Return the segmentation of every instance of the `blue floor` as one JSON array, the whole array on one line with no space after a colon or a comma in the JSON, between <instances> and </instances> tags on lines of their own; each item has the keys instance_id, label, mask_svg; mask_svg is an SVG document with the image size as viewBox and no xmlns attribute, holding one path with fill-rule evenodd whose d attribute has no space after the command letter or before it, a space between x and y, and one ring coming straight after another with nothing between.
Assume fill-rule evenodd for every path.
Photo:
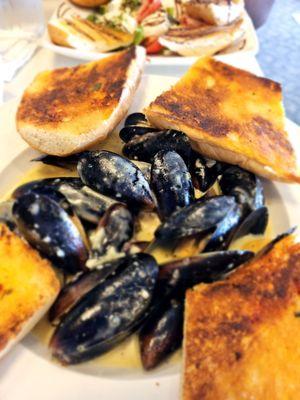
<instances>
[{"instance_id":1,"label":"blue floor","mask_svg":"<svg viewBox=\"0 0 300 400\"><path fill-rule=\"evenodd\" d=\"M300 0L276 0L268 20L257 32L260 43L260 51L257 58L266 76L281 83L283 87L284 101L287 116L300 125L300 26L291 15L296 12L300 12Z\"/></svg>"}]
</instances>

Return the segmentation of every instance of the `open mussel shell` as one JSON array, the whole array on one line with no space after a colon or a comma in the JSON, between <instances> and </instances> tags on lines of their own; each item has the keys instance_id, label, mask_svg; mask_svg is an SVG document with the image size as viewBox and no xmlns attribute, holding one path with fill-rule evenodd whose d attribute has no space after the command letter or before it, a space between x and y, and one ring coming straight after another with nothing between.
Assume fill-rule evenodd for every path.
<instances>
[{"instance_id":1,"label":"open mussel shell","mask_svg":"<svg viewBox=\"0 0 300 400\"><path fill-rule=\"evenodd\" d=\"M148 133L157 132L160 130L153 127L147 126L126 126L121 129L119 133L120 139L126 143L133 139L136 136L141 136L146 134Z\"/></svg>"},{"instance_id":2,"label":"open mussel shell","mask_svg":"<svg viewBox=\"0 0 300 400\"><path fill-rule=\"evenodd\" d=\"M235 250L237 251L224 251L201 254L197 256L176 260L160 265L159 278L172 287L181 294L187 289L202 282L211 282L219 279L242 264L254 257L254 253L250 251Z\"/></svg>"},{"instance_id":3,"label":"open mussel shell","mask_svg":"<svg viewBox=\"0 0 300 400\"><path fill-rule=\"evenodd\" d=\"M149 123L145 115L145 114L138 112L130 114L126 117L124 124L124 126L146 126L148 125L149 127Z\"/></svg>"},{"instance_id":4,"label":"open mussel shell","mask_svg":"<svg viewBox=\"0 0 300 400\"><path fill-rule=\"evenodd\" d=\"M60 205L64 206L60 201L62 197L54 193L57 192L61 193L72 207L80 219L91 224L98 224L100 218L109 207L117 201L96 192L82 183L81 179L68 177L64 178L50 178L32 181L19 186L13 193L13 197L17 198L28 192L45 195L52 198L54 201L56 196Z\"/></svg>"},{"instance_id":5,"label":"open mussel shell","mask_svg":"<svg viewBox=\"0 0 300 400\"><path fill-rule=\"evenodd\" d=\"M14 201L13 200L9 200L0 203L0 223L3 223L7 225L10 230L15 231L17 230L17 227L14 219L12 210L13 208Z\"/></svg>"},{"instance_id":6,"label":"open mussel shell","mask_svg":"<svg viewBox=\"0 0 300 400\"><path fill-rule=\"evenodd\" d=\"M169 299L151 315L143 326L139 334L139 341L141 354L141 358L144 369L149 370L155 367L167 357L181 346L183 335L183 302L176 299Z\"/></svg>"},{"instance_id":7,"label":"open mussel shell","mask_svg":"<svg viewBox=\"0 0 300 400\"><path fill-rule=\"evenodd\" d=\"M199 200L186 207L175 212L164 222L159 226L155 233L156 238L162 241L177 239L194 235L203 235L213 231L217 226L226 216L229 211L233 208L236 203L233 197L225 196L217 196L215 197L207 198L203 200Z\"/></svg>"},{"instance_id":8,"label":"open mussel shell","mask_svg":"<svg viewBox=\"0 0 300 400\"><path fill-rule=\"evenodd\" d=\"M54 357L64 364L74 364L86 361L102 354L124 339L139 327L146 315L146 311L150 304L157 279L158 267L154 258L149 255L141 253L132 256L128 256L123 259L123 270L116 274L109 277L86 294L64 317L54 333L50 345Z\"/></svg>"},{"instance_id":9,"label":"open mussel shell","mask_svg":"<svg viewBox=\"0 0 300 400\"><path fill-rule=\"evenodd\" d=\"M116 203L109 208L101 219L97 228L90 236L91 250L92 255L86 264L88 268L92 268L102 262L112 260L112 259L121 257L125 253L122 253L122 249L125 244L131 240L134 230L134 224L133 217L126 205L120 203Z\"/></svg>"},{"instance_id":10,"label":"open mussel shell","mask_svg":"<svg viewBox=\"0 0 300 400\"><path fill-rule=\"evenodd\" d=\"M255 257L258 258L262 256L272 250L275 245L282 240L288 236L292 235L296 230L298 228L295 226L291 228L290 228L286 231L278 235L273 239L258 252L257 252Z\"/></svg>"},{"instance_id":11,"label":"open mussel shell","mask_svg":"<svg viewBox=\"0 0 300 400\"><path fill-rule=\"evenodd\" d=\"M123 154L127 157L131 159L143 161L152 163L154 155L161 150L173 150L177 152L184 159L186 163L189 163L190 157L191 148L189 138L182 132L171 130L166 130L168 131L163 131L147 133L142 136L137 136L124 145L123 150Z\"/></svg>"},{"instance_id":12,"label":"open mussel shell","mask_svg":"<svg viewBox=\"0 0 300 400\"><path fill-rule=\"evenodd\" d=\"M87 293L102 282L109 276L116 273L117 269L122 266L122 260L120 259L98 265L98 268L91 271L81 272L73 279L65 285L49 311L49 318L50 322L56 325L67 312Z\"/></svg>"},{"instance_id":13,"label":"open mussel shell","mask_svg":"<svg viewBox=\"0 0 300 400\"><path fill-rule=\"evenodd\" d=\"M222 173L226 165L218 161L207 158L201 155L193 150L191 155L190 170L193 180L194 186L202 192L205 192L211 188L217 180L218 176Z\"/></svg>"},{"instance_id":14,"label":"open mussel shell","mask_svg":"<svg viewBox=\"0 0 300 400\"><path fill-rule=\"evenodd\" d=\"M234 196L236 200L244 209L244 214L247 214L256 209L264 206L264 202L265 202L263 189L262 184L260 180L257 176L252 173L248 172L237 166L233 166L226 168L220 179L219 184L223 194L225 195Z\"/></svg>"},{"instance_id":15,"label":"open mussel shell","mask_svg":"<svg viewBox=\"0 0 300 400\"><path fill-rule=\"evenodd\" d=\"M33 159L32 161L37 162L41 162L47 165L50 165L66 169L70 169L71 170L75 168L76 168L78 162L81 156L88 152L81 152L83 153L78 153L68 156L63 157L52 155L43 155Z\"/></svg>"},{"instance_id":16,"label":"open mussel shell","mask_svg":"<svg viewBox=\"0 0 300 400\"><path fill-rule=\"evenodd\" d=\"M232 238L232 242L240 238L250 234L255 235L263 235L265 232L268 224L269 214L267 207L260 207L249 214L234 233L234 235Z\"/></svg>"},{"instance_id":17,"label":"open mussel shell","mask_svg":"<svg viewBox=\"0 0 300 400\"><path fill-rule=\"evenodd\" d=\"M224 218L217 225L216 229L208 240L204 249L203 252L211 252L219 250L223 250L227 249L229 245L232 240L232 238L242 219L243 214L241 205L235 204L228 212Z\"/></svg>"},{"instance_id":18,"label":"open mussel shell","mask_svg":"<svg viewBox=\"0 0 300 400\"><path fill-rule=\"evenodd\" d=\"M13 214L18 228L21 233L29 243L43 254L47 258L51 260L55 266L69 273L74 273L85 269L85 263L88 257L88 252L83 238L78 226L67 212L57 203L47 196L30 193L17 198L13 207Z\"/></svg>"},{"instance_id":19,"label":"open mussel shell","mask_svg":"<svg viewBox=\"0 0 300 400\"><path fill-rule=\"evenodd\" d=\"M103 194L125 203L132 208L137 207L144 207L153 208L156 204L148 182L138 167L129 160L115 153L104 151L89 152L87 156L81 158L78 164L78 172L82 180L86 185Z\"/></svg>"},{"instance_id":20,"label":"open mussel shell","mask_svg":"<svg viewBox=\"0 0 300 400\"><path fill-rule=\"evenodd\" d=\"M194 190L191 179L191 176L184 161L180 155L174 151L161 151L154 156L151 173L151 187L155 194L158 204L158 213L163 220L167 218L175 211L190 205L194 198Z\"/></svg>"}]
</instances>

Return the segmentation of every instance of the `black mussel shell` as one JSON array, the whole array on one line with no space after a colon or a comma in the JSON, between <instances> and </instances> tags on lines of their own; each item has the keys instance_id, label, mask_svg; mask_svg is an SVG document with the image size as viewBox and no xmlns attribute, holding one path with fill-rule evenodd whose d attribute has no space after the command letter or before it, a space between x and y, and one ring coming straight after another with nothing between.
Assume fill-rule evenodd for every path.
<instances>
[{"instance_id":1,"label":"black mussel shell","mask_svg":"<svg viewBox=\"0 0 300 400\"><path fill-rule=\"evenodd\" d=\"M263 235L267 227L269 215L267 207L260 207L249 214L234 233L232 240L233 241L250 234L255 235Z\"/></svg>"},{"instance_id":2,"label":"black mussel shell","mask_svg":"<svg viewBox=\"0 0 300 400\"><path fill-rule=\"evenodd\" d=\"M168 131L163 131L148 133L142 136L138 136L134 138L124 145L123 150L123 154L127 157L131 159L149 162L152 162L155 154L162 150L173 150L180 154L187 164L189 163L190 159L191 148L189 138L182 132L171 130L166 130Z\"/></svg>"},{"instance_id":3,"label":"black mussel shell","mask_svg":"<svg viewBox=\"0 0 300 400\"><path fill-rule=\"evenodd\" d=\"M174 151L161 151L154 156L151 173L151 186L156 196L158 207L158 213L163 220L167 218L175 211L190 205L194 199L194 190L191 179L191 176L185 163L181 156Z\"/></svg>"},{"instance_id":4,"label":"black mussel shell","mask_svg":"<svg viewBox=\"0 0 300 400\"><path fill-rule=\"evenodd\" d=\"M146 254L140 253L132 256L128 256L123 259L124 269L119 273L109 277L86 294L70 311L62 320L53 335L50 345L53 356L64 364L74 364L89 360L104 353L123 340L139 327L145 318L147 309L151 301L158 274L158 267L154 258Z\"/></svg>"},{"instance_id":5,"label":"black mussel shell","mask_svg":"<svg viewBox=\"0 0 300 400\"><path fill-rule=\"evenodd\" d=\"M185 290L192 287L197 284L204 282L208 283L222 278L223 276L247 261L254 257L254 253L250 251L239 251L224 251L201 254L198 256L190 257L173 261L160 265L159 279L165 282L168 285L174 288L180 294L184 294Z\"/></svg>"},{"instance_id":6,"label":"black mussel shell","mask_svg":"<svg viewBox=\"0 0 300 400\"><path fill-rule=\"evenodd\" d=\"M111 262L107 262L103 264L99 264L97 269L85 272L81 272L75 276L75 278L68 282L63 288L49 311L49 319L51 323L56 324L61 320L62 316L66 314L83 296L103 281L109 276L117 272L118 268L122 265L123 260L119 259Z\"/></svg>"},{"instance_id":7,"label":"black mussel shell","mask_svg":"<svg viewBox=\"0 0 300 400\"><path fill-rule=\"evenodd\" d=\"M207 158L201 155L195 151L192 151L191 158L190 166L190 170L193 180L194 186L202 192L205 192L212 187L217 180L218 176L222 173L226 165L218 161Z\"/></svg>"},{"instance_id":8,"label":"black mussel shell","mask_svg":"<svg viewBox=\"0 0 300 400\"><path fill-rule=\"evenodd\" d=\"M79 153L68 156L63 157L52 155L43 155L36 158L31 161L37 162L41 162L47 165L50 165L66 169L70 169L71 170L76 167L80 157L89 152L81 152L83 153Z\"/></svg>"},{"instance_id":9,"label":"black mussel shell","mask_svg":"<svg viewBox=\"0 0 300 400\"><path fill-rule=\"evenodd\" d=\"M157 132L161 130L148 126L135 126L131 125L133 126L127 126L123 127L119 133L120 139L126 143L133 139L136 136L140 136L144 135L148 133Z\"/></svg>"},{"instance_id":10,"label":"black mussel shell","mask_svg":"<svg viewBox=\"0 0 300 400\"><path fill-rule=\"evenodd\" d=\"M209 239L203 251L204 252L211 252L219 250L223 250L227 249L232 240L232 238L242 219L243 214L241 205L235 204L228 212L221 222L219 222L216 229L212 235Z\"/></svg>"},{"instance_id":11,"label":"black mussel shell","mask_svg":"<svg viewBox=\"0 0 300 400\"><path fill-rule=\"evenodd\" d=\"M126 203L131 207L144 207L153 208L156 204L148 182L138 167L129 160L117 154L107 151L97 151L95 152L90 152L86 157L82 157L78 164L78 171L82 180L86 185L99 192L107 196L112 197L117 200Z\"/></svg>"},{"instance_id":12,"label":"black mussel shell","mask_svg":"<svg viewBox=\"0 0 300 400\"><path fill-rule=\"evenodd\" d=\"M283 239L287 237L288 236L293 234L297 228L296 226L295 226L278 235L260 250L256 255L257 258L260 257L265 254L272 250L275 245Z\"/></svg>"},{"instance_id":13,"label":"black mussel shell","mask_svg":"<svg viewBox=\"0 0 300 400\"><path fill-rule=\"evenodd\" d=\"M225 196L217 196L215 197L207 198L203 200L199 200L186 207L175 212L164 222L158 227L155 233L156 238L163 241L177 239L195 235L202 235L207 234L213 231L221 221L225 218L227 214L236 204L233 197Z\"/></svg>"},{"instance_id":14,"label":"black mussel shell","mask_svg":"<svg viewBox=\"0 0 300 400\"><path fill-rule=\"evenodd\" d=\"M16 223L15 223L12 211L14 202L13 200L9 200L0 203L0 223L2 223L6 224L11 231L15 231L17 230Z\"/></svg>"},{"instance_id":15,"label":"black mussel shell","mask_svg":"<svg viewBox=\"0 0 300 400\"><path fill-rule=\"evenodd\" d=\"M126 243L130 241L133 235L134 229L134 224L133 217L125 204L117 203L110 207L102 217L96 230L90 235L91 251L92 254L86 264L88 268L92 268L105 260L106 261L121 257L125 253L122 253L123 247Z\"/></svg>"},{"instance_id":16,"label":"black mussel shell","mask_svg":"<svg viewBox=\"0 0 300 400\"><path fill-rule=\"evenodd\" d=\"M14 192L13 195L14 199L19 197L26 193L33 193L45 195L57 201L66 209L68 205L64 203L62 198L59 194L63 195L64 197L72 207L80 219L95 225L98 224L100 218L109 207L116 202L116 201L100 194L96 192L82 183L81 179L77 178L50 178L46 179L36 180L19 186Z\"/></svg>"},{"instance_id":17,"label":"black mussel shell","mask_svg":"<svg viewBox=\"0 0 300 400\"><path fill-rule=\"evenodd\" d=\"M13 214L18 228L21 233L29 243L43 254L47 258L51 260L55 266L69 273L74 273L85 269L85 264L88 254L83 238L77 226L73 220L61 206L50 198L46 196L31 193L25 194L16 200L13 207Z\"/></svg>"},{"instance_id":18,"label":"black mussel shell","mask_svg":"<svg viewBox=\"0 0 300 400\"><path fill-rule=\"evenodd\" d=\"M239 204L243 206L245 215L256 209L264 206L264 194L262 184L259 178L253 174L236 166L231 166L226 169L222 175L219 184L223 194L225 195L234 196L236 200Z\"/></svg>"},{"instance_id":19,"label":"black mussel shell","mask_svg":"<svg viewBox=\"0 0 300 400\"><path fill-rule=\"evenodd\" d=\"M142 362L144 369L148 370L152 369L181 346L183 335L183 301L179 301L176 299L170 299L164 303L161 307L155 310L146 321L141 330L139 336L140 349Z\"/></svg>"},{"instance_id":20,"label":"black mussel shell","mask_svg":"<svg viewBox=\"0 0 300 400\"><path fill-rule=\"evenodd\" d=\"M145 115L145 114L138 112L134 113L133 113L127 116L124 123L124 126L130 126L135 125L140 126L149 125L149 123Z\"/></svg>"},{"instance_id":21,"label":"black mussel shell","mask_svg":"<svg viewBox=\"0 0 300 400\"><path fill-rule=\"evenodd\" d=\"M151 177L151 164L146 162L133 160L133 162L141 171L148 182L150 183Z\"/></svg>"}]
</instances>

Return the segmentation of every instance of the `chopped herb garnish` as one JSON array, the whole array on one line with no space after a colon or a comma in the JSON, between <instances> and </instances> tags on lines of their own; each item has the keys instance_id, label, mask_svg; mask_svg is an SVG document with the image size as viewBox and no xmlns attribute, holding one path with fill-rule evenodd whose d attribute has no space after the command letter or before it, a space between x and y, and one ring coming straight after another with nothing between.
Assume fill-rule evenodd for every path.
<instances>
[{"instance_id":1,"label":"chopped herb garnish","mask_svg":"<svg viewBox=\"0 0 300 400\"><path fill-rule=\"evenodd\" d=\"M97 23L97 16L95 14L91 14L87 16L86 19L91 22Z\"/></svg>"},{"instance_id":2,"label":"chopped herb garnish","mask_svg":"<svg viewBox=\"0 0 300 400\"><path fill-rule=\"evenodd\" d=\"M93 90L96 91L101 89L102 85L102 84L98 82L98 83L95 84Z\"/></svg>"},{"instance_id":3,"label":"chopped herb garnish","mask_svg":"<svg viewBox=\"0 0 300 400\"><path fill-rule=\"evenodd\" d=\"M106 7L99 5L101 6L98 6L97 12L101 15L104 15L106 11Z\"/></svg>"},{"instance_id":4,"label":"chopped herb garnish","mask_svg":"<svg viewBox=\"0 0 300 400\"><path fill-rule=\"evenodd\" d=\"M168 16L169 16L173 18L174 18L174 7L167 7L166 9Z\"/></svg>"},{"instance_id":5,"label":"chopped herb garnish","mask_svg":"<svg viewBox=\"0 0 300 400\"><path fill-rule=\"evenodd\" d=\"M138 26L136 29L134 36L133 43L136 45L138 45L143 41L144 37L143 27L142 26Z\"/></svg>"}]
</instances>

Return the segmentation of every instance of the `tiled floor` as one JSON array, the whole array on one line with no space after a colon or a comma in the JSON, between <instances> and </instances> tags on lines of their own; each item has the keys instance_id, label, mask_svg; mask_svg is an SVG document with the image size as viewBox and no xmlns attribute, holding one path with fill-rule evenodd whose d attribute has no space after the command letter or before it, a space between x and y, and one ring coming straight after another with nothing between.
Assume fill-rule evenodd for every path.
<instances>
[{"instance_id":1,"label":"tiled floor","mask_svg":"<svg viewBox=\"0 0 300 400\"><path fill-rule=\"evenodd\" d=\"M258 60L266 76L283 84L284 100L287 116L295 122L300 124L300 26L291 15L296 12L300 13L300 0L276 0L268 20L265 25L258 30L258 34L260 42L260 51L258 56Z\"/></svg>"}]
</instances>

